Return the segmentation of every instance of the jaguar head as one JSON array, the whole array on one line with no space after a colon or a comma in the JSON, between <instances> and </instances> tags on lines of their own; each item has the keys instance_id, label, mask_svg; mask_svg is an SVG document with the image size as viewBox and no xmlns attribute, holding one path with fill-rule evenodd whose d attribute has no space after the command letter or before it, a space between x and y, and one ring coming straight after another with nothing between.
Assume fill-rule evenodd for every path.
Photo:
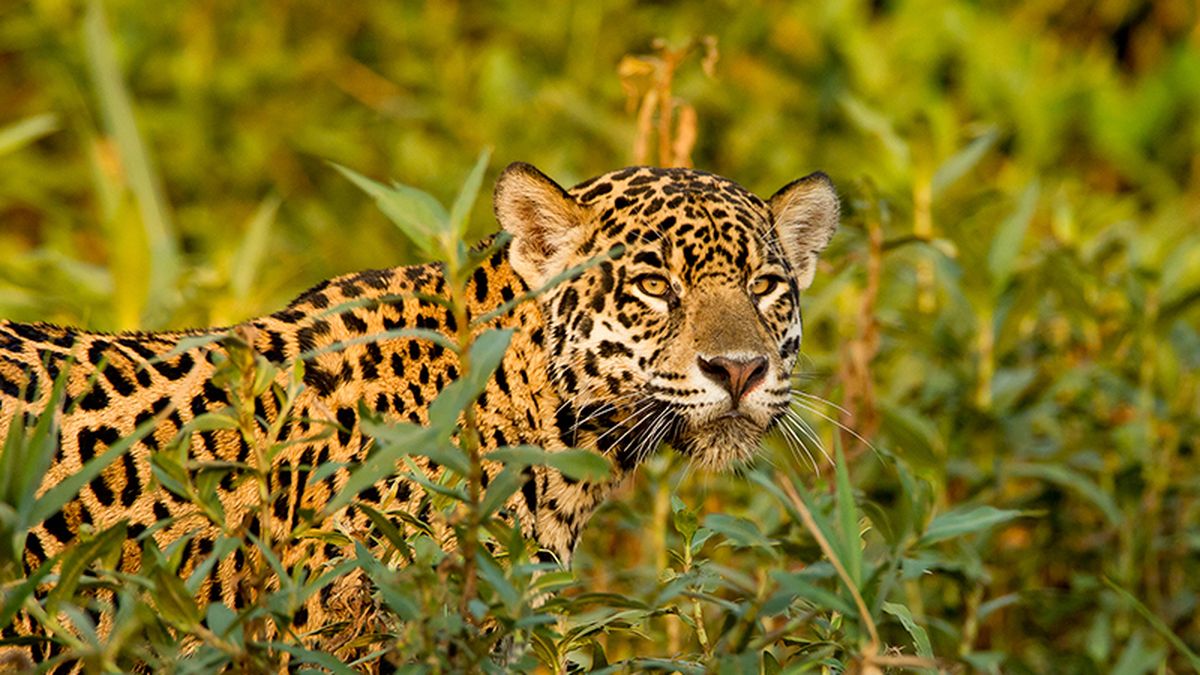
<instances>
[{"instance_id":1,"label":"jaguar head","mask_svg":"<svg viewBox=\"0 0 1200 675\"><path fill-rule=\"evenodd\" d=\"M704 467L721 468L750 459L791 403L791 376L802 338L800 292L812 283L818 255L829 243L838 222L839 202L829 179L819 172L792 182L764 201L728 179L693 170L635 167L606 174L566 191L529 164L509 165L497 183L494 208L501 226L512 235L509 263L532 289L554 283L540 296L552 377L562 398L558 423L568 443L588 444L614 456L623 469L631 468L666 442Z\"/></svg>"}]
</instances>

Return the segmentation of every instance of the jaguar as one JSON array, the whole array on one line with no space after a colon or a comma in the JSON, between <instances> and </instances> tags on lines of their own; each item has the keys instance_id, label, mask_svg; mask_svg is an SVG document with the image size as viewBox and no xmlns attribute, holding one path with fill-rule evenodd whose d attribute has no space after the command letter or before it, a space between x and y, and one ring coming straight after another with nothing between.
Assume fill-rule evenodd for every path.
<instances>
[{"instance_id":1,"label":"jaguar","mask_svg":"<svg viewBox=\"0 0 1200 675\"><path fill-rule=\"evenodd\" d=\"M514 329L510 345L474 407L483 453L503 446L535 445L552 452L580 446L608 456L613 467L607 480L573 480L546 466L533 467L505 508L547 557L568 565L583 527L599 504L650 455L666 444L704 468L719 469L747 461L787 411L802 334L800 295L810 285L839 220L839 200L829 178L819 171L789 183L764 201L729 179L691 169L634 167L617 170L565 189L530 164L515 163L504 169L494 188L494 213L506 239L468 281L466 297L468 318L494 314L488 326ZM86 531L127 524L117 568L130 573L142 566L142 540L151 535L161 548L183 540L179 572L185 576L209 562L198 596L237 607L246 603L245 556L240 551L212 561L221 528L156 480L151 462L192 420L230 405L230 392L213 382L229 329L104 334L47 324L0 321L0 439L15 421L34 417L51 405L53 384L62 374L67 384L57 404L59 443L40 492L66 480L105 449L150 422L151 430L27 536L23 556L28 571L68 547ZM444 304L430 300L448 293L442 266L437 263L355 273L318 284L275 313L236 327L252 350L274 365L303 361L303 383L289 412L267 391L253 403L261 432L288 413L276 432L284 448L272 461L268 522L261 521L255 481L223 479L215 489L228 523L249 522L250 531L288 533L300 513L319 513L373 448L360 426L360 404L388 419L426 423L430 402L461 373L454 352L406 327L454 335L459 325ZM322 588L296 615L296 627L320 633L328 626L345 626L368 612L369 588L337 583ZM254 449L237 430L218 428L194 432L188 451L192 460L246 465ZM419 483L387 479L362 491L355 502L381 510L429 511L429 498ZM315 538L288 543L280 562L319 571L352 554L354 549ZM364 510L353 503L327 515L343 533L367 533L372 526ZM352 636L349 628L325 634L325 648L335 648ZM34 659L52 656L56 645L44 642ZM485 481L501 468L497 462L484 462ZM422 459L421 468L435 477L440 468ZM517 302L541 288L533 301Z\"/></svg>"}]
</instances>

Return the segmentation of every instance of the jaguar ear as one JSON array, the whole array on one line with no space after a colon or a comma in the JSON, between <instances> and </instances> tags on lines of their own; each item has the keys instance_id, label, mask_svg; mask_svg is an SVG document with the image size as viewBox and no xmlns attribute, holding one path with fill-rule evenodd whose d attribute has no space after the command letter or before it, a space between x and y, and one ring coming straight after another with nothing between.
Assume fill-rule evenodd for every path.
<instances>
[{"instance_id":1,"label":"jaguar ear","mask_svg":"<svg viewBox=\"0 0 1200 675\"><path fill-rule=\"evenodd\" d=\"M775 193L768 202L779 238L796 272L801 290L809 287L814 278L818 256L831 240L839 220L840 203L833 185L827 175L821 172L816 172L786 185Z\"/></svg>"},{"instance_id":2,"label":"jaguar ear","mask_svg":"<svg viewBox=\"0 0 1200 675\"><path fill-rule=\"evenodd\" d=\"M503 171L496 184L494 195L494 210L501 227L513 236L509 254L510 264L531 288L538 288L548 279L565 268L566 259L577 244L585 217L585 210L563 188L530 164L517 162L511 164Z\"/></svg>"}]
</instances>

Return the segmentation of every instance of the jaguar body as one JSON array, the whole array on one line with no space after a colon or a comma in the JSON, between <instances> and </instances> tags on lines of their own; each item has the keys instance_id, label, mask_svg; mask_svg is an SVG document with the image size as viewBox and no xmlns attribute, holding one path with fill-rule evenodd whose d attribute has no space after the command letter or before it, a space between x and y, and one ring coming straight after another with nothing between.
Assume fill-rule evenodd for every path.
<instances>
[{"instance_id":1,"label":"jaguar body","mask_svg":"<svg viewBox=\"0 0 1200 675\"><path fill-rule=\"evenodd\" d=\"M574 481L547 467L536 467L506 507L547 553L566 563L589 516L619 482L665 443L702 465L716 469L749 459L788 406L792 371L801 342L800 292L808 286L838 221L838 200L828 178L818 173L792 182L764 201L728 179L697 171L635 167L609 173L566 190L529 165L517 163L500 175L493 200L497 220L512 239L475 272L467 291L470 315L481 316L580 264L601 258L578 275L496 317L490 325L515 329L511 345L475 408L484 452L501 446L531 444L551 450L588 447L611 458L614 474L604 482ZM13 421L45 410L55 378L69 367L60 421L61 439L41 490L59 483L149 419L155 428L28 535L24 556L29 570L74 542L82 530L128 523L119 567L132 572L141 564L139 537L153 536L161 547L185 538L180 572L187 575L209 557L222 531L187 501L157 485L150 462L192 419L229 406L229 394L212 381L223 343L201 339L224 331L100 334L49 325L0 322L0 439ZM258 354L276 365L304 359L303 387L278 438L289 443L273 462L269 522L260 522L255 484L229 473L216 489L228 523L285 534L300 512L320 512L372 446L359 427L359 402L387 418L425 423L430 401L460 374L454 353L421 337L368 339L395 329L420 328L453 335L458 326L443 306L421 298L447 293L439 264L354 273L315 286L283 310L237 327ZM370 592L334 583L312 600L297 625L317 630L362 613ZM193 459L246 465L253 449L236 430L210 429L192 434L190 452ZM218 560L201 586L201 597L235 606L245 601L241 552ZM357 499L379 510L427 511L429 500L419 485L388 479L364 491ZM334 544L305 539L285 546L282 563L321 569L353 552ZM350 534L369 530L368 517L353 504L330 515L330 526ZM267 393L254 404L265 430L281 415L277 400ZM313 469L331 463L343 466L318 478ZM180 350L180 340L197 337L196 346Z\"/></svg>"}]
</instances>

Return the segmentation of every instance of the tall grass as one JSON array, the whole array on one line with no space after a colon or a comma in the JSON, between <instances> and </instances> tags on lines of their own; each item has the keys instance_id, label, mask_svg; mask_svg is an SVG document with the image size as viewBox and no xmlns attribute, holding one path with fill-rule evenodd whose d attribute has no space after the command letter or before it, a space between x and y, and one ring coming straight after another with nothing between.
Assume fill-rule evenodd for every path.
<instances>
[{"instance_id":1,"label":"tall grass","mask_svg":"<svg viewBox=\"0 0 1200 675\"><path fill-rule=\"evenodd\" d=\"M1194 7L1113 3L1091 10L1036 0L1007 8L949 1L766 6L561 3L546 8L399 3L347 7L201 6L147 10L135 0L112 0L106 31L95 3L31 2L6 12L0 31L6 65L0 126L0 317L80 322L96 328L184 326L231 322L276 308L313 281L353 269L411 262L421 254L324 161L429 187L444 201L486 143L502 158L531 160L566 184L629 162L638 137L637 114L626 107L616 68L624 55L646 55L663 30L670 46L712 33L720 55L712 78L685 64L670 91L697 115L691 161L767 193L795 176L823 167L842 188L847 220L806 303L804 389L847 410L809 400L805 414L825 448L843 447L850 502L836 466L814 448L818 472L777 440L747 478L694 475L671 454L656 459L589 526L570 577L549 577L556 596L538 608L563 617L533 658L648 669L669 658L675 667L746 667L837 670L886 645L945 666L994 672L1185 672L1199 647L1200 467L1197 463L1200 296L1197 154L1200 64ZM407 586L425 592L415 614L447 621L418 633L432 646L459 610L428 578ZM164 230L177 253L173 265L147 253ZM491 229L484 199L471 210L472 235ZM764 488L791 484L817 527L807 527L796 500ZM166 287L145 285L150 262L168 270ZM822 416L846 425L872 442L874 452ZM956 533L959 520L988 526Z\"/></svg>"}]
</instances>

